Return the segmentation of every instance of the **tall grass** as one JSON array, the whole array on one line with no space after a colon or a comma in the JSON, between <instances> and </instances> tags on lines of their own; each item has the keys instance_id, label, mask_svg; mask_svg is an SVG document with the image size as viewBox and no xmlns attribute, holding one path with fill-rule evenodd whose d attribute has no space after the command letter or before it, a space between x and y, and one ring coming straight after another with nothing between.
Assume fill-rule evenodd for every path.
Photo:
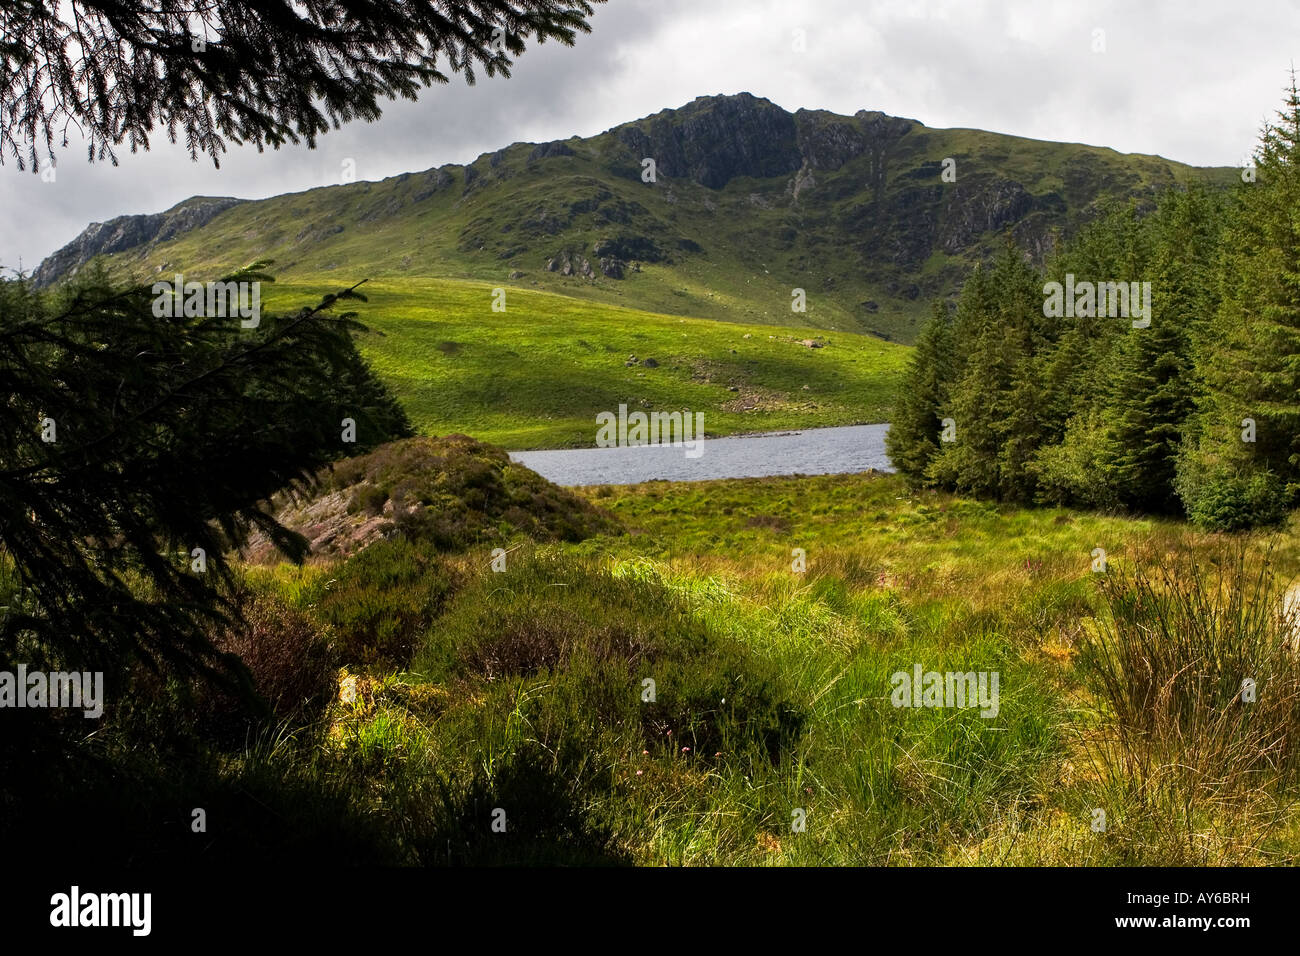
<instances>
[{"instance_id":1,"label":"tall grass","mask_svg":"<svg viewBox=\"0 0 1300 956\"><path fill-rule=\"evenodd\" d=\"M1206 835L1239 827L1243 814L1253 819L1253 840L1258 843L1289 809L1300 763L1300 613L1284 604L1285 586L1276 573L1270 549L1259 555L1244 539L1156 557L1153 562L1107 578L1102 587L1106 611L1081 641L1080 670L1100 706L1081 739L1105 789L1131 803L1136 812L1165 814L1183 849L1200 862L1208 845Z\"/></svg>"},{"instance_id":2,"label":"tall grass","mask_svg":"<svg viewBox=\"0 0 1300 956\"><path fill-rule=\"evenodd\" d=\"M997 509L944 495L907 495L898 479L845 476L626 487L599 495L631 534L511 547L504 573L493 571L487 544L453 555L428 542L392 539L346 560L301 571L251 568L246 580L266 604L260 625L230 641L268 697L300 707L229 741L202 740L158 687L132 693L139 714L110 715L84 752L104 754L102 780L65 761L62 791L91 794L125 822L108 853L135 840L160 855L234 854L240 840L263 840L265 858L317 858L336 843L349 860L426 864L1177 864L1289 862L1300 858L1300 816L1294 806L1299 697L1293 631L1300 622L1280 604L1281 582L1300 568L1291 542L1215 541L1170 524L1059 510ZM991 719L972 709L895 708L889 699L891 674L920 662L928 671L998 671L1001 707ZM203 845L165 814L197 805L226 820L219 839ZM322 713L315 652L328 641L345 671L324 673ZM1111 574L1099 579L1089 568L1099 541L1111 555ZM808 571L796 574L789 563L792 546L808 548ZM133 806L117 798L125 767ZM1090 829L1094 809L1106 811L1106 830ZM1254 703L1241 696L1245 677L1256 681ZM494 810L505 811L505 832L492 830Z\"/></svg>"}]
</instances>

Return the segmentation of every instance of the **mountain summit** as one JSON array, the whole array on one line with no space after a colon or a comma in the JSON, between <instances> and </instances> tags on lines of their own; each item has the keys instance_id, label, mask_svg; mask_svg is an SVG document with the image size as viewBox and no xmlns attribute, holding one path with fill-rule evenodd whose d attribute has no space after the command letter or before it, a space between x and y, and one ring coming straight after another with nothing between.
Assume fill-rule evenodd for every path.
<instances>
[{"instance_id":1,"label":"mountain summit","mask_svg":"<svg viewBox=\"0 0 1300 956\"><path fill-rule=\"evenodd\" d=\"M818 110L787 111L765 99L742 93L705 97L584 139L512 144L464 166L449 165L374 182L345 183L257 201L195 198L161 214L123 217L94 226L43 262L34 277L47 285L101 255L143 279L158 273L216 273L265 257L279 276L318 275L341 279L410 275L451 277L527 286L671 314L865 332L910 341L931 297L953 292L974 262L989 256L1006 234L1038 260L1109 200L1148 199L1161 189L1192 181L1227 183L1234 170L1194 168L1158 157L960 129L931 129L918 122L862 109L851 117ZM797 289L805 291L806 313L791 311Z\"/></svg>"}]
</instances>

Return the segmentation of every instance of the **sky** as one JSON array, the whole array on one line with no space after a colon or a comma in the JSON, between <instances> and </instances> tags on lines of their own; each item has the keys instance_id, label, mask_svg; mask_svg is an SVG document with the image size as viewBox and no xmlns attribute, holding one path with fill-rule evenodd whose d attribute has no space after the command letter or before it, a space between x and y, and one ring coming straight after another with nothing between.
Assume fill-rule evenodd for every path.
<instances>
[{"instance_id":1,"label":"sky","mask_svg":"<svg viewBox=\"0 0 1300 956\"><path fill-rule=\"evenodd\" d=\"M705 95L751 92L792 111L803 107L850 114L864 108L919 120L927 126L977 128L1037 139L1084 143L1161 156L1196 165L1243 165L1282 98L1292 64L1300 60L1300 0L1076 0L612 0L598 7L587 33L571 48L552 42L531 48L515 61L512 78L482 78L471 88L459 77L424 91L418 102L392 101L376 123L353 122L320 138L316 149L231 147L218 170L207 156L193 162L183 144L169 144L164 129L155 130L148 153L119 150L119 165L87 162L84 143L58 151L53 182L19 170L10 158L0 167L0 267L30 270L89 224L126 214L160 212L193 195L261 198L340 182L349 159L361 181L473 159L516 141L536 142L590 135Z\"/></svg>"}]
</instances>

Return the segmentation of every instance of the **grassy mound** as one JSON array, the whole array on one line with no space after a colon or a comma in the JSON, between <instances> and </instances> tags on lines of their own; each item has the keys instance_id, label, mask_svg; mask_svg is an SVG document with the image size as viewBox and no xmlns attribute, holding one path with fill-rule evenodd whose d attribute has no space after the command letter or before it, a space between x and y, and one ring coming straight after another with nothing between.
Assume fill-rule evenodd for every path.
<instances>
[{"instance_id":1,"label":"grassy mound","mask_svg":"<svg viewBox=\"0 0 1300 956\"><path fill-rule=\"evenodd\" d=\"M537 541L579 541L596 534L616 531L617 524L589 502L555 485L529 469L511 461L504 450L462 435L419 437L386 444L369 453L335 464L331 473L322 477L317 493L304 499L280 501L277 516L284 525L308 538L315 558L347 558L379 540L399 536L444 551L459 551L475 545L507 543L524 535ZM243 555L251 564L276 561L276 553L267 538L254 536Z\"/></svg>"}]
</instances>

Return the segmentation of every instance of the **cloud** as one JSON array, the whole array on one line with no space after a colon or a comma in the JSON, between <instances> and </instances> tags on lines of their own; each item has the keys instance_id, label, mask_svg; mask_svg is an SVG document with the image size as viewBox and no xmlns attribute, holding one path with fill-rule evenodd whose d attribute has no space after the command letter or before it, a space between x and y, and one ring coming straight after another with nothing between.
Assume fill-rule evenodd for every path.
<instances>
[{"instance_id":1,"label":"cloud","mask_svg":"<svg viewBox=\"0 0 1300 956\"><path fill-rule=\"evenodd\" d=\"M1108 0L1060 5L1033 0L808 0L614 0L596 11L592 31L569 49L553 42L529 50L517 61L511 80L483 78L472 88L459 79L427 90L417 103L394 102L376 124L352 123L321 138L315 151L299 147L264 152L232 146L217 170L207 158L194 162L159 131L148 153L121 153L119 166L86 163L84 145L76 143L60 153L55 182L46 182L9 164L0 168L0 266L30 268L93 222L128 213L161 211L194 194L259 198L338 182L343 161L354 160L357 178L375 180L407 171L466 161L510 143L593 135L612 126L716 93L753 92L789 109L818 108L849 114L863 108L914 118L930 126L979 128L1039 139L1082 142L1204 165L1239 165L1253 146L1261 124L1278 107L1294 54L1300 16L1291 0L1257 0L1248 7L1229 8L1219 0ZM1104 51L1095 50L1098 29L1104 32Z\"/></svg>"}]
</instances>

